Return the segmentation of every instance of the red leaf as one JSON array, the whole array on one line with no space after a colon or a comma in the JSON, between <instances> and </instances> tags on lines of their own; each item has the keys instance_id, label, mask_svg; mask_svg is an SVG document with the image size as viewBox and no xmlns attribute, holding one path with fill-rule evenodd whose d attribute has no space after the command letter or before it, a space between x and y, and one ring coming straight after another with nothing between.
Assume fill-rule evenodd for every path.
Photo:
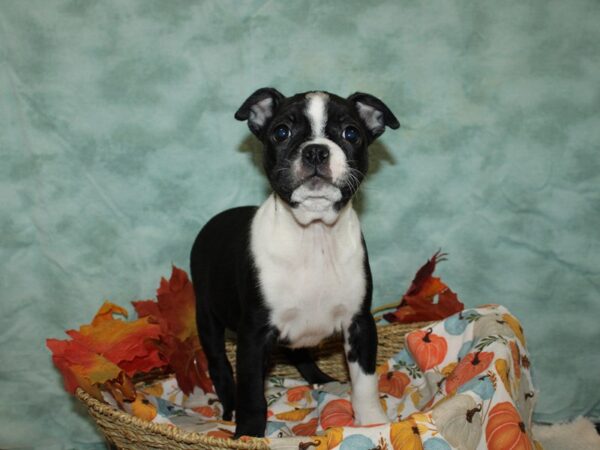
<instances>
[{"instance_id":1,"label":"red leaf","mask_svg":"<svg viewBox=\"0 0 600 450\"><path fill-rule=\"evenodd\" d=\"M157 291L158 307L162 317L166 321L170 334L184 342L188 337L197 335L195 308L195 297L193 287L187 275L184 271L173 266L171 277L169 281L163 278Z\"/></svg>"},{"instance_id":2,"label":"red leaf","mask_svg":"<svg viewBox=\"0 0 600 450\"><path fill-rule=\"evenodd\" d=\"M435 270L437 263L441 262L446 260L447 253L443 253L442 254L440 250L434 254L417 272L414 278L411 283L411 285L405 294L405 296L413 296L418 294L423 291L423 287L426 282L431 279L431 277Z\"/></svg>"},{"instance_id":3,"label":"red leaf","mask_svg":"<svg viewBox=\"0 0 600 450\"><path fill-rule=\"evenodd\" d=\"M456 294L450 290L446 284L440 279L432 276L438 262L446 261L446 254L438 251L417 272L409 288L403 297L396 311L388 313L383 316L387 321L392 322L408 323L426 321L440 320L464 309L464 305L459 300ZM434 302L437 296L438 302Z\"/></svg>"},{"instance_id":4,"label":"red leaf","mask_svg":"<svg viewBox=\"0 0 600 450\"><path fill-rule=\"evenodd\" d=\"M190 394L197 385L206 392L213 392L213 386L208 374L206 357L201 347L197 333L195 309L195 297L193 287L186 273L173 265L170 281L162 278L157 293L157 302L149 300L133 302L134 307L139 316L159 324L163 336L159 346L159 352L166 361L175 374L180 388L184 393Z\"/></svg>"},{"instance_id":5,"label":"red leaf","mask_svg":"<svg viewBox=\"0 0 600 450\"><path fill-rule=\"evenodd\" d=\"M208 367L206 357L201 347L197 337L191 337L182 342L175 338L170 336L163 340L163 346L161 351L168 361L171 368L174 372L179 386L185 394L190 394L196 386L200 387L204 392L214 392L213 386L208 374Z\"/></svg>"}]
</instances>

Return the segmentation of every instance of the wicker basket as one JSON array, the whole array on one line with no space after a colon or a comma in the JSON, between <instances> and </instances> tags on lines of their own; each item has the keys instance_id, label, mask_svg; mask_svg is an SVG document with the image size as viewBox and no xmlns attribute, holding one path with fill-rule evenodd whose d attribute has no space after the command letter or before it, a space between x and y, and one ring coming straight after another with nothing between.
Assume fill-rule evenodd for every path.
<instances>
[{"instance_id":1,"label":"wicker basket","mask_svg":"<svg viewBox=\"0 0 600 450\"><path fill-rule=\"evenodd\" d=\"M246 441L216 438L193 432L187 432L173 426L148 422L128 414L93 398L82 389L78 389L76 395L86 406L89 413L105 436L108 442L122 450L177 449L269 449L266 441L262 439L254 439ZM344 358L341 339L330 339L314 351L314 355L321 369L326 373L341 381L348 380L347 369ZM427 323L417 323L413 324L398 324L378 326L379 345L378 350L378 365L386 361L403 347L405 334L415 329L427 325ZM294 367L286 363L280 355L275 355L274 375L292 378L299 378L299 374ZM227 352L233 367L235 367L235 344L227 342Z\"/></svg>"}]
</instances>

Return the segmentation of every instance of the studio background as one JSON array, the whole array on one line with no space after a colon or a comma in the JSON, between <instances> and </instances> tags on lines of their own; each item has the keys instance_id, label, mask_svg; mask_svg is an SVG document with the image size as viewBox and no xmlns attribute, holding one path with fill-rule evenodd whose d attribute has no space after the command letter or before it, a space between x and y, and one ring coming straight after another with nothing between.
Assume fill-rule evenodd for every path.
<instances>
[{"instance_id":1,"label":"studio background","mask_svg":"<svg viewBox=\"0 0 600 450\"><path fill-rule=\"evenodd\" d=\"M594 0L481 2L475 1L168 1L0 0L0 448L86 449L100 447L101 439L81 408L65 392L44 343L47 337L66 338L63 331L87 323L105 298L128 307L131 300L152 298L161 276L169 276L172 263L187 269L189 250L198 230L215 213L233 206L261 203L268 191L255 154L259 147L244 123L234 121L233 114L247 96L259 87L274 86L286 95L319 88L345 96L359 90L377 95L393 110L403 126L397 131L388 130L373 149L370 174L357 201L375 280L375 306L399 299L417 268L440 247L451 256L437 271L468 307L489 303L503 303L523 322L539 393L536 420L553 422L585 415L600 420L600 325L600 163L600 3Z\"/></svg>"}]
</instances>

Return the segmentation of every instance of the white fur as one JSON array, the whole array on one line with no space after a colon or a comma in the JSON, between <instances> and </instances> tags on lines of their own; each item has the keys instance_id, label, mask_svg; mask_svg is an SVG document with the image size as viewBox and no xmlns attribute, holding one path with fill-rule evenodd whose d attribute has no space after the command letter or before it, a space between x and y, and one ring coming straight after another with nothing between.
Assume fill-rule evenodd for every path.
<instances>
[{"instance_id":1,"label":"white fur","mask_svg":"<svg viewBox=\"0 0 600 450\"><path fill-rule=\"evenodd\" d=\"M327 146L330 152L329 161L329 165L331 172L332 182L336 183L346 178L349 168L346 156L342 149L333 141L326 138L321 137L312 139L302 144L299 149L300 155L303 148L310 144L319 144Z\"/></svg>"},{"instance_id":2,"label":"white fur","mask_svg":"<svg viewBox=\"0 0 600 450\"><path fill-rule=\"evenodd\" d=\"M250 111L249 118L249 122L253 123L258 128L262 127L273 114L273 98L266 98L258 102L251 106Z\"/></svg>"},{"instance_id":3,"label":"white fur","mask_svg":"<svg viewBox=\"0 0 600 450\"><path fill-rule=\"evenodd\" d=\"M320 92L311 92L306 95L307 101L306 116L308 117L311 125L312 137L315 138L323 137L325 132L325 128L327 120L327 102L329 101L329 97L326 93Z\"/></svg>"},{"instance_id":4,"label":"white fur","mask_svg":"<svg viewBox=\"0 0 600 450\"><path fill-rule=\"evenodd\" d=\"M345 154L341 148L333 141L325 137L325 130L327 122L327 104L330 98L327 94L320 92L313 92L306 95L307 101L307 105L305 113L311 125L311 139L307 141L300 147L300 153L306 145L313 144L319 144L327 146L330 152L329 163L332 176L332 181L335 183L347 176L348 168L347 159Z\"/></svg>"},{"instance_id":5,"label":"white fur","mask_svg":"<svg viewBox=\"0 0 600 450\"><path fill-rule=\"evenodd\" d=\"M261 284L260 288L271 313L271 324L279 330L282 338L288 339L292 348L313 346L336 331L342 331L349 326L352 318L361 306L366 290L366 281L364 277L364 253L359 222L355 212L349 203L340 213L336 221L330 226L319 220L306 225L298 222L287 204L273 194L261 206L253 219L251 231L251 249Z\"/></svg>"},{"instance_id":6,"label":"white fur","mask_svg":"<svg viewBox=\"0 0 600 450\"><path fill-rule=\"evenodd\" d=\"M375 108L360 102L357 102L356 105L359 115L364 121L369 129L373 132L378 132L384 129L385 125L384 122L383 113Z\"/></svg>"},{"instance_id":7,"label":"white fur","mask_svg":"<svg viewBox=\"0 0 600 450\"><path fill-rule=\"evenodd\" d=\"M352 387L351 400L355 416L355 425L366 425L390 422L383 409L379 398L378 383L378 378L376 373L372 374L365 374L357 362L349 362L348 365ZM349 348L346 344L346 351L348 354Z\"/></svg>"},{"instance_id":8,"label":"white fur","mask_svg":"<svg viewBox=\"0 0 600 450\"><path fill-rule=\"evenodd\" d=\"M330 184L326 184L318 189L312 189L305 183L293 191L291 198L292 201L298 203L298 207L290 209L295 218L300 224L305 226L315 221L321 221L328 225L332 225L338 218L340 212L334 209L334 204L340 200L342 196L339 189Z\"/></svg>"}]
</instances>

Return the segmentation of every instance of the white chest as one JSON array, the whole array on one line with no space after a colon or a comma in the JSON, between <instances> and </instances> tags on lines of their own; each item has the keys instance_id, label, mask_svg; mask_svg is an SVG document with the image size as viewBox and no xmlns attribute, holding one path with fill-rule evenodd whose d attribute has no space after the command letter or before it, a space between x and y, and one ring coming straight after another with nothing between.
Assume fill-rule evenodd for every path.
<instances>
[{"instance_id":1,"label":"white chest","mask_svg":"<svg viewBox=\"0 0 600 450\"><path fill-rule=\"evenodd\" d=\"M252 224L252 251L258 271L262 293L271 312L271 322L279 331L281 337L289 340L291 347L304 347L317 345L323 338L348 327L352 318L363 302L366 288L364 265L364 255L358 218L350 206L341 213L337 222L331 226L318 222L305 226L299 225L281 203L272 196L258 211Z\"/></svg>"}]
</instances>

